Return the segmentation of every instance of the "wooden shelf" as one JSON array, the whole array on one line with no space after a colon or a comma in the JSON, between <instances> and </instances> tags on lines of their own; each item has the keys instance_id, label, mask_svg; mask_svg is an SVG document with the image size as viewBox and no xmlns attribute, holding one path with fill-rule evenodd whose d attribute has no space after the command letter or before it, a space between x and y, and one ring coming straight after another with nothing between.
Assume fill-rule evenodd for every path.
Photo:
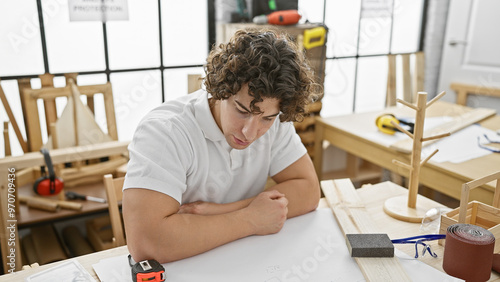
<instances>
[{"instance_id":1,"label":"wooden shelf","mask_svg":"<svg viewBox=\"0 0 500 282\"><path fill-rule=\"evenodd\" d=\"M69 219L86 215L107 211L107 203L100 203L91 201L79 200L70 200L75 202L82 203L83 206L81 211L77 211L65 209L61 209L57 212L52 212L31 208L30 209L27 205L21 204L19 214L17 214L18 226L20 228L24 228L38 224L49 223L56 221ZM63 189L66 191L72 191L81 194L106 199L106 195L103 183L97 183ZM26 185L18 188L19 195L35 197L40 197L35 194L31 185ZM57 200L59 196L51 196L49 197L42 197L44 198Z\"/></svg>"}]
</instances>

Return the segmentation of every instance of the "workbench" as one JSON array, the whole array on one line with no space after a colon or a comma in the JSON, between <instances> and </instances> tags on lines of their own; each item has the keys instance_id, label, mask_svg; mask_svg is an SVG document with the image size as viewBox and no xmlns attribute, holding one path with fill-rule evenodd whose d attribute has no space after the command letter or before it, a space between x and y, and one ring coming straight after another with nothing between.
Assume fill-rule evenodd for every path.
<instances>
[{"instance_id":1,"label":"workbench","mask_svg":"<svg viewBox=\"0 0 500 282\"><path fill-rule=\"evenodd\" d=\"M387 198L401 195L405 195L408 190L391 182L383 182L375 185L367 185L356 190L358 194L365 204L367 211L371 214L372 220L376 223L379 228L381 233L387 233L390 238L402 238L422 234L419 230L421 224L399 221L385 214L383 210L383 204ZM126 246L116 248L94 253L76 258L95 279L99 281L91 265L105 258L109 258L127 254L128 250ZM23 281L26 277L64 262L62 261L20 271L13 274L0 276L0 282L7 281ZM427 254L419 257L419 260L441 271L442 271L443 246L438 245L437 240L430 243L433 251L439 256L434 258ZM413 257L415 250L413 245L403 245L397 244L395 247ZM500 277L497 273L493 272L489 281L500 281ZM320 207L326 207L326 202L323 198L320 202ZM436 202L436 207L443 206ZM251 264L249 264L249 271L251 271Z\"/></svg>"},{"instance_id":2,"label":"workbench","mask_svg":"<svg viewBox=\"0 0 500 282\"><path fill-rule=\"evenodd\" d=\"M398 117L414 117L415 112L407 107L395 106L379 111L360 113L326 118L316 117L316 132L314 165L319 178L322 179L323 159L323 140L327 141L332 145L350 154L405 177L409 177L409 172L393 163L394 159L410 164L411 154L400 151L381 143L368 139L365 134L376 129L375 121L378 116L384 113L391 113ZM473 159L460 163L443 162L438 163L431 160L421 167L419 180L421 184L459 200L462 184L498 171L500 167L500 154L494 153L489 155ZM438 101L427 109L426 117L452 116L472 110L472 108L446 102ZM473 190L469 199L491 204L493 198L494 188L492 182ZM494 130L500 130L500 115L495 115L480 122L481 126ZM341 177L354 177L349 175Z\"/></svg>"}]
</instances>

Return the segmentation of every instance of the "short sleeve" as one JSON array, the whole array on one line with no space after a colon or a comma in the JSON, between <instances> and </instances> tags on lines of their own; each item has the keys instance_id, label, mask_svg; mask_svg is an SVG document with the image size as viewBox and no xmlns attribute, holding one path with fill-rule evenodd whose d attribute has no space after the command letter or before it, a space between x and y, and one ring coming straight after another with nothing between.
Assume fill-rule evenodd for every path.
<instances>
[{"instance_id":1,"label":"short sleeve","mask_svg":"<svg viewBox=\"0 0 500 282\"><path fill-rule=\"evenodd\" d=\"M299 136L296 132L292 122L285 122L283 123L278 121L277 129L275 133L275 137L272 144L271 151L271 161L269 175L273 176L277 174L292 164L308 152L305 147L302 143Z\"/></svg>"},{"instance_id":2,"label":"short sleeve","mask_svg":"<svg viewBox=\"0 0 500 282\"><path fill-rule=\"evenodd\" d=\"M181 203L182 195L186 190L186 177L192 158L192 154L188 144L187 135L177 126L169 120L153 119L145 119L140 123L128 148L130 157L123 189L132 188L143 188L152 190L167 194Z\"/></svg>"}]
</instances>

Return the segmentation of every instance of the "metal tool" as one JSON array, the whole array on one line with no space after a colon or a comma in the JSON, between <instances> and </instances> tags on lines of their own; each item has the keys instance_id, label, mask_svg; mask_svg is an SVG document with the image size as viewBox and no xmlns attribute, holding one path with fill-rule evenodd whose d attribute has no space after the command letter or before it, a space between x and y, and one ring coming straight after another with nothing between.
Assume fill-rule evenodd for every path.
<instances>
[{"instance_id":1,"label":"metal tool","mask_svg":"<svg viewBox=\"0 0 500 282\"><path fill-rule=\"evenodd\" d=\"M285 10L281 11L277 11L273 12L268 15L260 15L253 18L253 22L257 24L262 24L285 25L290 25L297 24L299 21L301 17L300 13L296 10Z\"/></svg>"},{"instance_id":2,"label":"metal tool","mask_svg":"<svg viewBox=\"0 0 500 282\"><path fill-rule=\"evenodd\" d=\"M92 201L102 203L106 203L107 201L107 200L102 198L84 195L71 191L66 191L65 194L66 198L72 200L78 199Z\"/></svg>"}]
</instances>

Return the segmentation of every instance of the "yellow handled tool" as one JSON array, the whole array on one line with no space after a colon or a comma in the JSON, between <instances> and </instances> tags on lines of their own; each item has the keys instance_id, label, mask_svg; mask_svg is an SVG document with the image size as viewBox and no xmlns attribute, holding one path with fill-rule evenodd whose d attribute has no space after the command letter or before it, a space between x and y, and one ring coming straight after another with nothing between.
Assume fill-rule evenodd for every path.
<instances>
[{"instance_id":1,"label":"yellow handled tool","mask_svg":"<svg viewBox=\"0 0 500 282\"><path fill-rule=\"evenodd\" d=\"M399 125L399 124L403 124L409 127L408 131L413 134L414 128L414 123L408 122L398 119L392 114L383 114L377 117L375 122L378 129L383 133L393 135L396 131L400 130L394 126L393 122Z\"/></svg>"},{"instance_id":2,"label":"yellow handled tool","mask_svg":"<svg viewBox=\"0 0 500 282\"><path fill-rule=\"evenodd\" d=\"M325 44L326 30L324 27L318 27L310 29L304 31L303 40L303 45L305 49L308 49L319 46L323 46Z\"/></svg>"}]
</instances>

